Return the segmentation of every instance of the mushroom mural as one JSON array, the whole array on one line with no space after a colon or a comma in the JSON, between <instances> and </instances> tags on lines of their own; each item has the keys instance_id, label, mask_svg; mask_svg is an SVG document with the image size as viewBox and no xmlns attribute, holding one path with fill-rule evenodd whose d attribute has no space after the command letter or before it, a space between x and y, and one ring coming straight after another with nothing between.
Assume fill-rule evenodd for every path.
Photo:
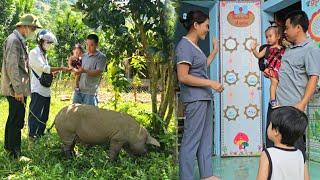
<instances>
[{"instance_id":1,"label":"mushroom mural","mask_svg":"<svg viewBox=\"0 0 320 180\"><path fill-rule=\"evenodd\" d=\"M239 132L235 137L234 140L234 144L238 146L239 146L239 150L245 150L245 148L249 146L248 142L249 140L248 136L244 133L243 132Z\"/></svg>"}]
</instances>

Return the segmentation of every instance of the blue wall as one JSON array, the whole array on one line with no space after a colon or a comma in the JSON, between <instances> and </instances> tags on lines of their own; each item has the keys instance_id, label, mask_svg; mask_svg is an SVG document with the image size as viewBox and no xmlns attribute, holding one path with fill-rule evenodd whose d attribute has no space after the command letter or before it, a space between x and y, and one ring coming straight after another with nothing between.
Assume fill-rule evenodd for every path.
<instances>
[{"instance_id":1,"label":"blue wall","mask_svg":"<svg viewBox=\"0 0 320 180\"><path fill-rule=\"evenodd\" d=\"M221 104L221 94L219 93L215 93L214 96L214 103L215 101L214 108L215 119L214 124L214 154L219 155L220 157L221 151L220 147L221 145L221 140L220 142L221 136L220 137L221 133L220 134L221 126L221 108L220 110ZM212 40L213 36L217 38L219 38L219 15L218 17L219 11L219 3L215 3L213 7L210 10L210 27L214 28L210 28L210 39ZM210 67L210 79L220 81L220 67L221 61L218 53L215 58ZM213 49L213 46L211 42L210 45L210 49Z\"/></svg>"}]
</instances>

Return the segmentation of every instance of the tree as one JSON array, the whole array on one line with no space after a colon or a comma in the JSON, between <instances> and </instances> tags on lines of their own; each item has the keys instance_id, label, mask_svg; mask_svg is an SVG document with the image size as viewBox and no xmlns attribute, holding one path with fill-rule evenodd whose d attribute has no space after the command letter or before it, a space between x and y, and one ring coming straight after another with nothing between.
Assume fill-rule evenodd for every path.
<instances>
[{"instance_id":1,"label":"tree","mask_svg":"<svg viewBox=\"0 0 320 180\"><path fill-rule=\"evenodd\" d=\"M73 11L71 6L72 4L67 0L58 1L56 0L47 1L43 0L36 3L36 7L35 14L39 17L41 22L44 29L48 29L53 32L57 36L58 44L54 51L49 52L49 59L51 66L58 66L67 65L67 58L70 56L72 48L76 43L83 43L86 36L91 31L82 21L83 16L81 13Z\"/></svg>"},{"instance_id":2,"label":"tree","mask_svg":"<svg viewBox=\"0 0 320 180\"><path fill-rule=\"evenodd\" d=\"M4 1L0 1L0 11L3 13L0 13L0 41L1 45L3 44L5 39L8 35L9 33L7 28L12 21L14 11L13 0L2 0ZM2 60L3 54L3 50L1 47L0 52L0 67L2 67ZM1 72L1 68L0 70Z\"/></svg>"},{"instance_id":3,"label":"tree","mask_svg":"<svg viewBox=\"0 0 320 180\"><path fill-rule=\"evenodd\" d=\"M108 34L110 43L112 42L108 55L114 59L120 59L129 58L140 54L144 56L150 81L152 108L153 115L151 124L153 133L164 134L168 127L173 113L174 95L174 87L173 64L172 60L173 56L173 41L174 15L171 4L167 1L159 0L148 1L142 0L130 0L128 4L117 5L111 0L98 0L93 2L89 0L79 0L76 4L76 8L85 13L85 23L92 27L100 28ZM159 90L161 91L160 104L157 103L157 94ZM172 22L168 19L173 19Z\"/></svg>"},{"instance_id":4,"label":"tree","mask_svg":"<svg viewBox=\"0 0 320 180\"><path fill-rule=\"evenodd\" d=\"M14 30L15 26L15 24L19 21L20 15L24 14L25 13L30 13L34 3L34 0L1 0L0 3L0 40L1 48L8 35ZM3 48L0 49L0 70L1 72L2 62L3 52Z\"/></svg>"}]
</instances>

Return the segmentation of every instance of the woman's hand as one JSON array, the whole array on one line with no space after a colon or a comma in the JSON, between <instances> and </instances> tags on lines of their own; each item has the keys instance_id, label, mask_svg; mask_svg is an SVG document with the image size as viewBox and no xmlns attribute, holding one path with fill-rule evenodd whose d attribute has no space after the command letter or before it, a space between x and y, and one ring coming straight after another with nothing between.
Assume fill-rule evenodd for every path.
<instances>
[{"instance_id":1,"label":"woman's hand","mask_svg":"<svg viewBox=\"0 0 320 180\"><path fill-rule=\"evenodd\" d=\"M61 67L61 71L66 72L70 72L72 69L73 68L65 67Z\"/></svg>"},{"instance_id":2,"label":"woman's hand","mask_svg":"<svg viewBox=\"0 0 320 180\"><path fill-rule=\"evenodd\" d=\"M224 89L224 87L222 86L223 85L216 81L211 81L210 87L215 90L219 92L222 92Z\"/></svg>"}]
</instances>

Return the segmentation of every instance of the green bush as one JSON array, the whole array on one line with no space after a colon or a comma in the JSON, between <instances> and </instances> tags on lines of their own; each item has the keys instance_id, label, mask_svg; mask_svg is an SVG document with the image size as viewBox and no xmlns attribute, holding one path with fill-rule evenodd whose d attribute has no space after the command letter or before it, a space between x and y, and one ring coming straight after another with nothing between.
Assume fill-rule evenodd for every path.
<instances>
[{"instance_id":1,"label":"green bush","mask_svg":"<svg viewBox=\"0 0 320 180\"><path fill-rule=\"evenodd\" d=\"M177 179L177 167L174 163L174 140L173 131L160 137L154 136L162 143L166 144L165 151L148 145L149 153L141 157L132 156L124 151L120 152L119 160L116 162L111 162L107 160L106 146L96 146L89 148L84 145L78 144L75 149L78 154L76 158L72 160L65 160L61 153L61 142L54 128L49 135L48 133L42 138L37 141L32 150L27 150L27 124L23 130L22 150L24 155L32 159L32 162L19 162L10 160L3 148L0 148L0 179L8 178L19 179L140 179ZM126 112L136 118L136 120L147 128L150 128L150 104L136 103L131 102L125 103L121 102L118 107L120 111ZM4 136L4 129L8 111L8 105L5 99L0 100L0 137ZM52 97L51 109L48 124L50 126L55 116L61 108L69 104L71 102L63 102ZM101 104L101 107L106 108L113 107L111 102L106 104ZM3 138L0 139L0 147L3 147Z\"/></svg>"}]
</instances>

